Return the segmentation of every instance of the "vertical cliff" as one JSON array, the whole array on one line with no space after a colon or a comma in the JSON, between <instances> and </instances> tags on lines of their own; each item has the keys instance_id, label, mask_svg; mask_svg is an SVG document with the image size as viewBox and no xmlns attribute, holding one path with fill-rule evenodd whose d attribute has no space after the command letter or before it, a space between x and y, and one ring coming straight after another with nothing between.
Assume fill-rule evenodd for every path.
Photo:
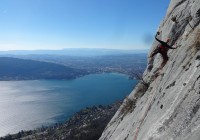
<instances>
[{"instance_id":1,"label":"vertical cliff","mask_svg":"<svg viewBox=\"0 0 200 140\"><path fill-rule=\"evenodd\" d=\"M149 60L149 65L143 75L143 81L140 82L124 102L110 122L104 131L100 139L101 140L169 140L200 140L200 62L200 0L171 0L164 20L163 20L158 28L160 35L157 37L165 41L170 37L170 45L178 49L168 51L169 59L164 67L160 72L158 69L162 61L161 55L157 54L154 60ZM153 50L157 47L158 43L155 41L152 46L149 55L151 54Z\"/></svg>"}]
</instances>

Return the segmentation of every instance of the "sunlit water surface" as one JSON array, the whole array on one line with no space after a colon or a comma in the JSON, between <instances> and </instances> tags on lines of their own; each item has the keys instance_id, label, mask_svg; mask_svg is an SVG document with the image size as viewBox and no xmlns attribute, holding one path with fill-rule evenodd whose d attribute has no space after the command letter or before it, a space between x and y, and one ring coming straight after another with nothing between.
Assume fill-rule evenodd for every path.
<instances>
[{"instance_id":1,"label":"sunlit water surface","mask_svg":"<svg viewBox=\"0 0 200 140\"><path fill-rule=\"evenodd\" d=\"M107 73L103 74L94 74L86 76L72 80L41 80L19 81L0 81L0 136L4 136L9 133L15 133L23 129L24 130L34 129L42 126L51 125L55 123L59 123L65 121L69 116L78 111L82 108L95 105L104 105L112 103L117 100L123 99L127 95L129 94L137 82L136 80L130 80L126 75L114 73Z\"/></svg>"}]
</instances>

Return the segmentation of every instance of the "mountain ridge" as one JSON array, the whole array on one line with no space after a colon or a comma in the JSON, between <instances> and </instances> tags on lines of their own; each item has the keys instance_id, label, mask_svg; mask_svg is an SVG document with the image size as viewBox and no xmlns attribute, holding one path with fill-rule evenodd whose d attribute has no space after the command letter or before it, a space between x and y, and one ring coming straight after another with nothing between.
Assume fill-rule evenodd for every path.
<instances>
[{"instance_id":1,"label":"mountain ridge","mask_svg":"<svg viewBox=\"0 0 200 140\"><path fill-rule=\"evenodd\" d=\"M52 55L59 55L76 56L80 56L84 57L93 56L100 56L111 55L128 54L146 53L149 51L147 49L139 50L128 50L112 49L108 49L94 48L96 49L88 48L67 48L69 49L53 50L14 50L4 51L0 51L0 55L4 55L2 56L9 55L28 55L33 54L37 55L41 54Z\"/></svg>"},{"instance_id":2,"label":"mountain ridge","mask_svg":"<svg viewBox=\"0 0 200 140\"><path fill-rule=\"evenodd\" d=\"M0 80L27 80L46 79L72 79L88 74L88 72L84 70L76 69L67 67L62 65L51 63L38 61L32 60L28 60L16 58L8 57L0 57L0 68L1 66L0 73Z\"/></svg>"}]
</instances>

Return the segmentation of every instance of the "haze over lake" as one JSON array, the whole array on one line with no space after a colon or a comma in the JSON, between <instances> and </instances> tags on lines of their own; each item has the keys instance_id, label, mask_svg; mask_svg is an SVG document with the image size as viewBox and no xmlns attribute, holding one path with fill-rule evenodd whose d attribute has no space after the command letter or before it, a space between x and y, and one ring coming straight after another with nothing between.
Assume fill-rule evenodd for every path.
<instances>
[{"instance_id":1,"label":"haze over lake","mask_svg":"<svg viewBox=\"0 0 200 140\"><path fill-rule=\"evenodd\" d=\"M112 103L115 101L122 99L129 94L137 82L136 80L130 80L126 75L114 73L105 73L103 74L95 74L89 75L72 80L41 80L19 81L0 81L0 112L0 136L3 136L9 133L15 133L23 129L24 130L34 129L43 125L50 125L55 123L59 123L65 121L69 116L83 108L95 105L104 105Z\"/></svg>"}]
</instances>

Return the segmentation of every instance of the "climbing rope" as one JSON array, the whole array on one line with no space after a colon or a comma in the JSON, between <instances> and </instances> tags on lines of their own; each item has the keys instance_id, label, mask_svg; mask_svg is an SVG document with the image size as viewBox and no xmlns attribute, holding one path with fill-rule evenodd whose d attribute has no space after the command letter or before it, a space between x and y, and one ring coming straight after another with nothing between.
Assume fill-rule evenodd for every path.
<instances>
[{"instance_id":1,"label":"climbing rope","mask_svg":"<svg viewBox=\"0 0 200 140\"><path fill-rule=\"evenodd\" d=\"M154 91L152 96L151 97L151 98L145 111L141 120L140 119L140 124L139 125L136 129L135 136L134 135L134 140L137 140L138 135L140 128L141 127L143 122L144 122L144 118L145 119L150 108L152 104L154 99L155 99L155 95L156 91L157 88L154 88L153 92ZM158 77L157 78L155 84L156 85L157 85Z\"/></svg>"}]
</instances>

